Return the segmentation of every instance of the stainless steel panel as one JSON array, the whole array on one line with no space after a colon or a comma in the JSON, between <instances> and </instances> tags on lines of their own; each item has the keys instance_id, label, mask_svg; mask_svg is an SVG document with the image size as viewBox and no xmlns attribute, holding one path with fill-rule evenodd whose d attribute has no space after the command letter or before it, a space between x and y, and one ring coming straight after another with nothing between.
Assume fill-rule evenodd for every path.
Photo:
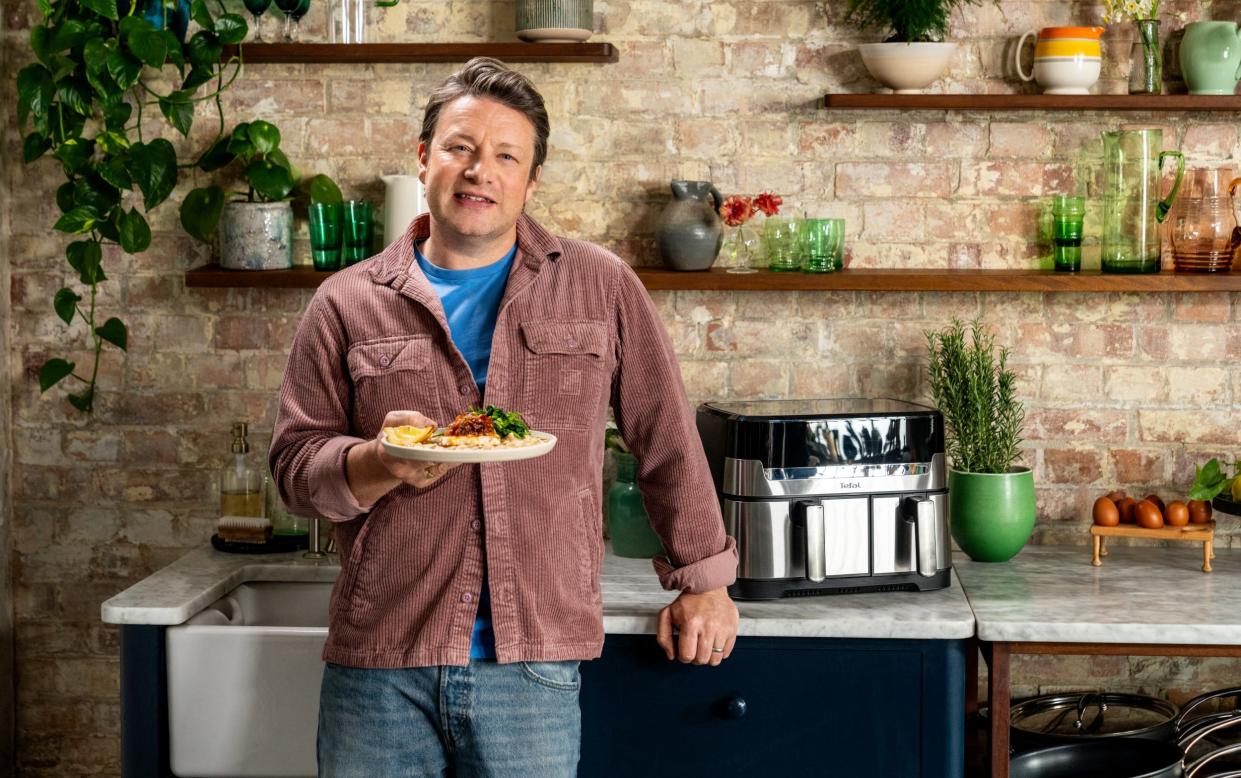
<instances>
[{"instance_id":1,"label":"stainless steel panel","mask_svg":"<svg viewBox=\"0 0 1241 778\"><path fill-rule=\"evenodd\" d=\"M951 568L951 551L952 547L948 519L949 494L937 494L929 496L935 507L935 519L939 535L936 549L937 569L942 570Z\"/></svg>"},{"instance_id":2,"label":"stainless steel panel","mask_svg":"<svg viewBox=\"0 0 1241 778\"><path fill-rule=\"evenodd\" d=\"M946 483L944 455L935 453L929 463L879 464L865 464L800 468L765 468L759 460L725 458L722 490L725 495L743 497L786 497L930 491L944 488Z\"/></svg>"},{"instance_id":3,"label":"stainless steel panel","mask_svg":"<svg viewBox=\"0 0 1241 778\"><path fill-rule=\"evenodd\" d=\"M826 570L828 575L857 575L870 573L870 537L869 498L829 499L822 501L825 511Z\"/></svg>"},{"instance_id":4,"label":"stainless steel panel","mask_svg":"<svg viewBox=\"0 0 1241 778\"><path fill-rule=\"evenodd\" d=\"M823 581L827 574L824 506L820 503L805 503L799 506L800 510L804 511L804 539L806 578L815 583Z\"/></svg>"},{"instance_id":5,"label":"stainless steel panel","mask_svg":"<svg viewBox=\"0 0 1241 778\"><path fill-rule=\"evenodd\" d=\"M874 574L885 574L914 571L910 526L905 520L900 508L903 496L871 498L872 518L872 570Z\"/></svg>"},{"instance_id":6,"label":"stainless steel panel","mask_svg":"<svg viewBox=\"0 0 1241 778\"><path fill-rule=\"evenodd\" d=\"M807 573L805 539L802 532L794 529L790 514L791 503L782 501L762 502L743 502L725 499L723 509L726 531L737 540L739 558L738 576L750 579L776 579L805 578ZM869 573L869 502L867 498L821 500L824 514L823 533L825 572L827 576L857 575Z\"/></svg>"},{"instance_id":7,"label":"stainless steel panel","mask_svg":"<svg viewBox=\"0 0 1241 778\"><path fill-rule=\"evenodd\" d=\"M916 533L916 563L919 574L925 577L933 577L937 571L937 558L938 536L934 512L934 504L928 498L915 498L915 511L914 521Z\"/></svg>"}]
</instances>

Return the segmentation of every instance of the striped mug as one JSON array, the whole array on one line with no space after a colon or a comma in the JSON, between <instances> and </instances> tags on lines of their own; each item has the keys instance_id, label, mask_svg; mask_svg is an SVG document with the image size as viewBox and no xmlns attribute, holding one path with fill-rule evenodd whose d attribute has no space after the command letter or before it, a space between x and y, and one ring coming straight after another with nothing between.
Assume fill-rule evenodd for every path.
<instances>
[{"instance_id":1,"label":"striped mug","mask_svg":"<svg viewBox=\"0 0 1241 778\"><path fill-rule=\"evenodd\" d=\"M1101 27L1048 27L1036 32L1027 32L1021 37L1016 50L1016 65L1018 73L1024 81L1036 80L1046 94L1081 95L1089 94L1090 87L1098 80L1101 70L1101 37L1105 29ZM1023 69L1021 56L1026 40L1037 35L1032 73L1028 74Z\"/></svg>"}]
</instances>

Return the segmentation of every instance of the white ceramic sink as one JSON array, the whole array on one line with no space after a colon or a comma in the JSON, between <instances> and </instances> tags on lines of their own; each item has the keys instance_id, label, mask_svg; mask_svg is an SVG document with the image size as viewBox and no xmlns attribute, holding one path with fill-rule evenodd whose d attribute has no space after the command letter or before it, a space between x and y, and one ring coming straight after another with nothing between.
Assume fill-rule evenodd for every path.
<instances>
[{"instance_id":1,"label":"white ceramic sink","mask_svg":"<svg viewBox=\"0 0 1241 778\"><path fill-rule=\"evenodd\" d=\"M183 624L166 629L171 772L180 778L246 777L291 778L316 776L315 739L322 668L321 652L327 633L328 604L332 583L326 582L251 581L240 585Z\"/></svg>"}]
</instances>

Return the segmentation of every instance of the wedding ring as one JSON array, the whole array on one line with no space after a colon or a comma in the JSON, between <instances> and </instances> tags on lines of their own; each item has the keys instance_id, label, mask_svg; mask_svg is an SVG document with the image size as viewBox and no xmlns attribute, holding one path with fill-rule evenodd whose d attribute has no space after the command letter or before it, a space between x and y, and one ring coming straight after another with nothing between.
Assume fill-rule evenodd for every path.
<instances>
[{"instance_id":1,"label":"wedding ring","mask_svg":"<svg viewBox=\"0 0 1241 778\"><path fill-rule=\"evenodd\" d=\"M724 649L722 648L712 647L711 651L714 653L722 654L724 653Z\"/></svg>"}]
</instances>

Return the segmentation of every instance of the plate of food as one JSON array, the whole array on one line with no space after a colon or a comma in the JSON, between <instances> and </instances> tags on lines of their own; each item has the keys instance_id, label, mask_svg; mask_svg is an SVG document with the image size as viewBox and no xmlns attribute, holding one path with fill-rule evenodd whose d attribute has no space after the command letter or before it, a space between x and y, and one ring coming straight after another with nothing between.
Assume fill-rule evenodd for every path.
<instances>
[{"instance_id":1,"label":"plate of food","mask_svg":"<svg viewBox=\"0 0 1241 778\"><path fill-rule=\"evenodd\" d=\"M443 463L485 463L524 460L544 455L553 449L557 441L553 434L531 430L519 414L488 405L481 410L471 409L459 415L446 428L402 426L384 428L382 441L385 451L393 457L410 460Z\"/></svg>"}]
</instances>

